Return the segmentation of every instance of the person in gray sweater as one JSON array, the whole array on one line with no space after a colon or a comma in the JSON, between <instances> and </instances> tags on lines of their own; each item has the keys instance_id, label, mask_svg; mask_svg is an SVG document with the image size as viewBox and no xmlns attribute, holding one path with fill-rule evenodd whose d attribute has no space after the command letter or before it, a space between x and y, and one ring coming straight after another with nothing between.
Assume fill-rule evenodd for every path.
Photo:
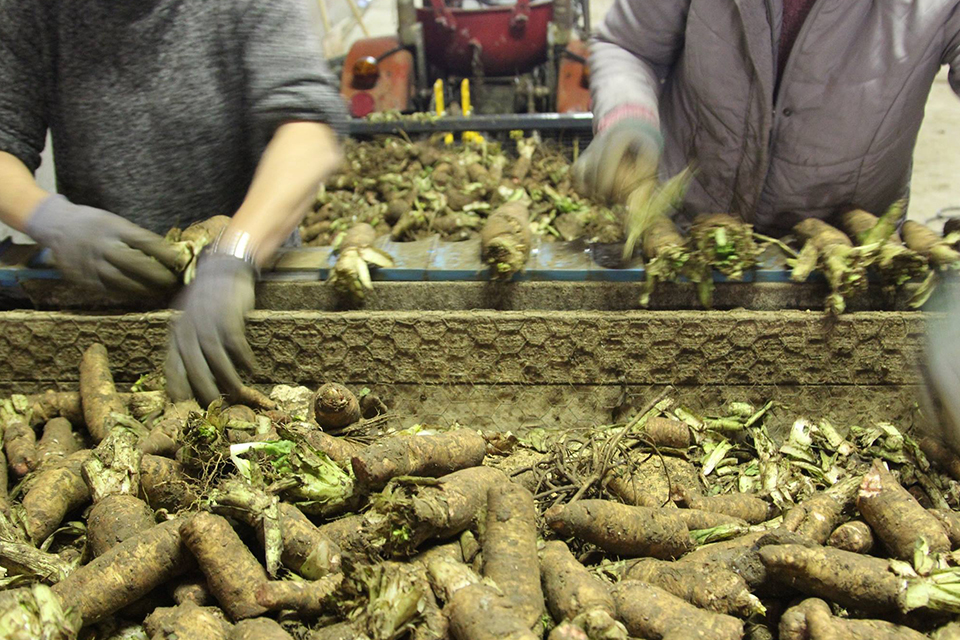
<instances>
[{"instance_id":1,"label":"person in gray sweater","mask_svg":"<svg viewBox=\"0 0 960 640\"><path fill-rule=\"evenodd\" d=\"M297 227L320 183L341 161L337 138L348 118L334 79L326 69L308 0L29 0L0 0L0 220L48 247L65 277L97 290L152 296L177 286L170 253L158 233L222 213L233 220L200 260L195 281L180 294L177 304L184 312L173 322L166 371L169 392L175 400L195 395L202 403L237 394L243 385L234 363L253 366L252 353L244 335L244 315L253 308L256 271ZM57 170L57 195L44 192L33 179L49 128Z\"/></svg>"}]
</instances>

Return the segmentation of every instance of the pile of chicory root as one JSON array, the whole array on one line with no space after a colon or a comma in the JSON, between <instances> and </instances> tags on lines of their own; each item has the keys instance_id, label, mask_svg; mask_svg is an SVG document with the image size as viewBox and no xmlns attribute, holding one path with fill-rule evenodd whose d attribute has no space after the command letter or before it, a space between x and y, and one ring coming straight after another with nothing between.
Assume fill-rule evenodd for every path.
<instances>
[{"instance_id":1,"label":"pile of chicory root","mask_svg":"<svg viewBox=\"0 0 960 640\"><path fill-rule=\"evenodd\" d=\"M559 430L528 427L516 433L477 432L468 425L437 429L424 424L400 429L397 417L374 394L329 383L316 390L277 385L268 396L249 390L242 405L168 403L159 380L144 378L129 393L116 390L104 347L95 344L82 356L80 391L9 397L0 407L9 490L0 495L0 638L312 639L430 640L671 638L894 639L960 638L960 571L954 549L960 542L960 463L933 440L918 442L888 423L837 428L823 420L798 419L778 443L764 425L771 414L788 408L731 403L714 415L697 415L665 393L617 424Z\"/></svg>"},{"instance_id":2,"label":"pile of chicory root","mask_svg":"<svg viewBox=\"0 0 960 640\"><path fill-rule=\"evenodd\" d=\"M314 206L299 229L306 245L332 246L340 256L330 280L343 295L357 300L372 288L370 268L393 266L392 257L372 246L378 237L389 235L393 241L413 241L435 236L446 241L479 240L479 256L494 279L509 279L526 267L535 238L544 243L555 240L624 245L623 257L610 257L611 248L603 248L604 266L626 265L636 253L642 256L647 271L639 305L646 306L658 282L682 280L696 284L701 304L711 306L715 272L730 280L739 280L755 268L765 247L774 246L788 257L794 281L806 281L814 270L821 272L830 290L824 306L833 313L843 313L848 299L866 290L868 269L885 291L894 293L909 282L916 284L908 304L918 308L930 297L938 273L960 269L959 233L940 235L916 221L901 223L906 207L900 202L878 216L855 208L832 220L836 227L818 219L804 220L783 241L759 234L739 217L721 212L696 217L686 229L675 224L677 209L681 209L693 172L686 170L661 185L654 178L634 181L628 170L619 170L614 181L630 194L622 204L600 203L579 194L573 181L570 157L559 145L520 135L506 143L481 141L452 146L429 140L416 141L392 136L362 142L348 141L342 169L320 189Z\"/></svg>"}]
</instances>

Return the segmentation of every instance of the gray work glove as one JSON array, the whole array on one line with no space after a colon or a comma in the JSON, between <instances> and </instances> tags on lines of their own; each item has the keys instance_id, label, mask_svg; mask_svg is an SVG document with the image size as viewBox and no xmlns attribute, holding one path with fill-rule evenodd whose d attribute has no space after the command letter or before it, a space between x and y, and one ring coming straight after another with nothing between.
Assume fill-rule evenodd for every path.
<instances>
[{"instance_id":1,"label":"gray work glove","mask_svg":"<svg viewBox=\"0 0 960 640\"><path fill-rule=\"evenodd\" d=\"M942 287L927 309L937 313L927 324L927 349L923 371L925 382L924 406L926 417L925 431L960 455L960 297L953 287Z\"/></svg>"},{"instance_id":2,"label":"gray work glove","mask_svg":"<svg viewBox=\"0 0 960 640\"><path fill-rule=\"evenodd\" d=\"M176 251L159 236L117 215L95 208L73 204L61 195L53 195L43 200L28 218L25 232L40 244L50 249L55 263L67 279L89 288L112 293L125 293L143 296L156 296L177 286L180 281L172 269L177 257Z\"/></svg>"},{"instance_id":3,"label":"gray work glove","mask_svg":"<svg viewBox=\"0 0 960 640\"><path fill-rule=\"evenodd\" d=\"M656 125L648 120L628 117L617 121L597 134L587 149L579 158L573 168L574 184L582 195L604 203L623 203L628 195L642 182L656 177L663 146L663 139Z\"/></svg>"},{"instance_id":4,"label":"gray work glove","mask_svg":"<svg viewBox=\"0 0 960 640\"><path fill-rule=\"evenodd\" d=\"M235 256L208 253L201 255L195 280L184 290L176 304L184 313L172 322L169 348L165 369L168 394L176 402L194 397L205 407L223 394L235 402L244 386L234 362L249 370L254 368L254 356L244 334L245 315L255 307L255 275L253 265Z\"/></svg>"}]
</instances>

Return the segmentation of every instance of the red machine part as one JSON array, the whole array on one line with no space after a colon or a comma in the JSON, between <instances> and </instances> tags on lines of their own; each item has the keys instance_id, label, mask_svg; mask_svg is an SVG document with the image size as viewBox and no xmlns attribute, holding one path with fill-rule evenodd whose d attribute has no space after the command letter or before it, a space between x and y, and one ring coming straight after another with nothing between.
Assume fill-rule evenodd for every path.
<instances>
[{"instance_id":1,"label":"red machine part","mask_svg":"<svg viewBox=\"0 0 960 640\"><path fill-rule=\"evenodd\" d=\"M476 9L459 9L446 6L443 0L430 0L430 6L417 9L417 20L422 23L426 55L429 62L445 72L469 77L474 75L474 58L475 54L485 76L499 76L523 73L546 61L548 25L553 16L553 0L532 3L528 0L518 0L517 5Z\"/></svg>"},{"instance_id":2,"label":"red machine part","mask_svg":"<svg viewBox=\"0 0 960 640\"><path fill-rule=\"evenodd\" d=\"M558 69L557 94L557 113L590 112L591 100L589 86L589 67L584 61L588 59L588 45L584 42L573 38L566 47L566 52L562 55Z\"/></svg>"},{"instance_id":3,"label":"red machine part","mask_svg":"<svg viewBox=\"0 0 960 640\"><path fill-rule=\"evenodd\" d=\"M345 59L341 80L341 93L350 106L351 116L364 117L370 113L394 110L405 111L409 109L413 91L414 61L411 52L401 47L399 40L395 35L358 40L350 49ZM370 70L371 62L375 64L375 73Z\"/></svg>"}]
</instances>

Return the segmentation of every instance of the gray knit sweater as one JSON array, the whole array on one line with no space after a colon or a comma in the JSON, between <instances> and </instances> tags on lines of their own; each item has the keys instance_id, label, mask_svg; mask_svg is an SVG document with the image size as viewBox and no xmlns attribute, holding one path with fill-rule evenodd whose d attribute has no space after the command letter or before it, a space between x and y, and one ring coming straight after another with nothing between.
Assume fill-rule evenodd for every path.
<instances>
[{"instance_id":1,"label":"gray knit sweater","mask_svg":"<svg viewBox=\"0 0 960 640\"><path fill-rule=\"evenodd\" d=\"M73 202L109 210L157 232L219 214L232 215L242 202L266 143L280 124L289 121L318 121L342 130L347 117L334 80L325 67L308 0L0 0L0 149L20 158L31 171L38 167L47 127L52 133L59 191Z\"/></svg>"}]
</instances>

